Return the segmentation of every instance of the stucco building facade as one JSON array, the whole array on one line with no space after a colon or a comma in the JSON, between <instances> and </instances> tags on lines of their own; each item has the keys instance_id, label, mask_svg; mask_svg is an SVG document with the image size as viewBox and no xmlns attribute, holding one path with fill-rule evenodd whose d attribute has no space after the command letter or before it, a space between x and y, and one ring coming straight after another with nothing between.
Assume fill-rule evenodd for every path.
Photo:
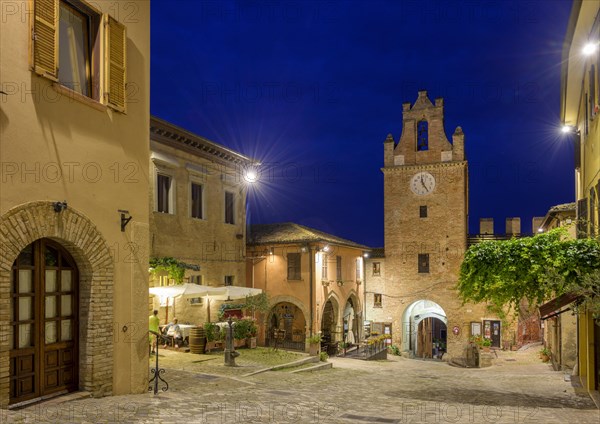
<instances>
[{"instance_id":1,"label":"stucco building facade","mask_svg":"<svg viewBox=\"0 0 600 424\"><path fill-rule=\"evenodd\" d=\"M135 20L120 23L114 16L113 2L101 1L40 0L15 3L16 13L3 15L0 40L2 85L0 109L1 167L0 196L0 407L16 405L75 390L87 390L95 396L144 392L147 388L148 209L147 204L148 180L150 10L149 1L130 1L136 12Z\"/></svg>"},{"instance_id":2,"label":"stucco building facade","mask_svg":"<svg viewBox=\"0 0 600 424\"><path fill-rule=\"evenodd\" d=\"M150 176L152 183L149 191L150 209L150 255L154 258L170 257L189 265L183 281L210 286L234 285L243 287L246 283L245 245L246 241L246 199L249 182L247 176L255 165L253 160L237 152L153 116L150 125ZM210 320L215 322L220 303L203 298L180 298L170 303L169 320L176 315L182 323L188 322L200 325ZM161 322L166 320L166 299L160 304L159 298L152 298L151 307L158 309ZM151 279L151 286L174 284L166 276L154 275Z\"/></svg>"},{"instance_id":3,"label":"stucco building facade","mask_svg":"<svg viewBox=\"0 0 600 424\"><path fill-rule=\"evenodd\" d=\"M600 6L599 2L575 0L572 7L571 14L563 47L561 77L561 121L567 128L575 145L575 191L577 206L577 237L599 237L600 183L600 82L599 78L600 58ZM597 392L600 388L600 321L594 319L591 313L583 312L578 315L578 370L582 384L588 390Z\"/></svg>"},{"instance_id":4,"label":"stucco building facade","mask_svg":"<svg viewBox=\"0 0 600 424\"><path fill-rule=\"evenodd\" d=\"M247 254L248 258L248 286L262 289L269 297L270 311L262 316L258 340L260 344L268 345L276 329L285 331L284 347L300 350L307 349L306 338L320 332L326 345L345 341L355 343L363 338L362 324L364 308L364 255L368 254L368 247L318 230L293 223L254 225L250 226Z\"/></svg>"}]
</instances>

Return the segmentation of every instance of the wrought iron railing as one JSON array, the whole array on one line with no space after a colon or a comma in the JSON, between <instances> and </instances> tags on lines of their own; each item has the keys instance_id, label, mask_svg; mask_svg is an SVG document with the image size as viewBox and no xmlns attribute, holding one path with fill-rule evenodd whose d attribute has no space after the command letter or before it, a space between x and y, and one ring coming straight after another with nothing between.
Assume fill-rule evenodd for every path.
<instances>
[{"instance_id":1,"label":"wrought iron railing","mask_svg":"<svg viewBox=\"0 0 600 424\"><path fill-rule=\"evenodd\" d=\"M161 343L161 337L160 333L149 330L149 332L156 337L155 367L150 370L153 376L149 381L148 391L153 391L154 395L158 394L159 379L165 385L160 389L164 392L168 391L169 384L161 376L165 373L165 369L159 367L159 347Z\"/></svg>"}]
</instances>

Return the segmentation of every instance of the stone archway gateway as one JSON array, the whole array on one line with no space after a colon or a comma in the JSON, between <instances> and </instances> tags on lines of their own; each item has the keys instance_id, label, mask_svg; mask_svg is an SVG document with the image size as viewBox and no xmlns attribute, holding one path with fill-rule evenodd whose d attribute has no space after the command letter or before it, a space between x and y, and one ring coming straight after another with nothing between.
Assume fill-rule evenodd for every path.
<instances>
[{"instance_id":1,"label":"stone archway gateway","mask_svg":"<svg viewBox=\"0 0 600 424\"><path fill-rule=\"evenodd\" d=\"M402 324L402 350L409 353L413 356L423 358L441 357L441 354L446 351L447 335L447 319L445 311L435 302L428 300L418 300L409 305L405 310L403 314Z\"/></svg>"},{"instance_id":2,"label":"stone archway gateway","mask_svg":"<svg viewBox=\"0 0 600 424\"><path fill-rule=\"evenodd\" d=\"M0 337L0 407L18 404L26 399L30 401L41 397L42 393L55 394L77 389L89 391L95 396L111 394L113 381L113 259L105 239L88 217L71 207L56 213L51 202L39 201L16 206L0 217L0 232L2 252L0 256L0 328L8 329L8 337ZM45 256L40 257L37 264L27 266L19 259L31 245L41 253L46 245L54 248L60 256L58 268L45 264ZM30 335L35 343L33 355L44 355L49 362L41 376L38 358L32 357L30 364L18 350L27 343L25 332L28 324L43 325L38 329L31 330ZM57 277L56 291L46 293L46 271L64 272L64 277ZM20 280L27 279L27 269L32 270L31 288ZM70 295L72 312L62 307L62 295L66 306ZM26 312L30 302L35 315L31 320ZM35 375L27 381L26 372L28 366ZM71 291L66 281L68 272L72 274ZM62 340L70 330L73 340Z\"/></svg>"}]
</instances>

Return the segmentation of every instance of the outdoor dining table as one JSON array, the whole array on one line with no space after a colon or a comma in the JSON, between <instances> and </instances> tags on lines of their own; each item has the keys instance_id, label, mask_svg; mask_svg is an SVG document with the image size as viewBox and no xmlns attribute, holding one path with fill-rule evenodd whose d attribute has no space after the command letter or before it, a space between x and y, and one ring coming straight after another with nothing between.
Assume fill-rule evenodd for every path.
<instances>
[{"instance_id":1,"label":"outdoor dining table","mask_svg":"<svg viewBox=\"0 0 600 424\"><path fill-rule=\"evenodd\" d=\"M184 341L187 341L189 344L189 337L191 328L193 328L197 327L196 325L184 324L178 324L180 329L181 335ZM160 326L161 332L161 334L163 330L165 326L166 325L161 325L163 326Z\"/></svg>"}]
</instances>

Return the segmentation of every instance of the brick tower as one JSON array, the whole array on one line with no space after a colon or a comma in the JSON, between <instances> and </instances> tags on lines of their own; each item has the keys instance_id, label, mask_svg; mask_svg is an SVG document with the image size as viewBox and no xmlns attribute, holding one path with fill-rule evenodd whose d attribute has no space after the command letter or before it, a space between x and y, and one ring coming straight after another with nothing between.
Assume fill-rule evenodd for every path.
<instances>
[{"instance_id":1,"label":"brick tower","mask_svg":"<svg viewBox=\"0 0 600 424\"><path fill-rule=\"evenodd\" d=\"M468 217L468 168L465 155L464 136L461 127L457 127L450 143L444 131L444 99L436 99L434 105L429 99L426 91L419 91L415 104L404 103L402 133L397 145L390 134L384 142L384 183L385 275L382 279L383 287L378 288L384 297L378 316L392 323L393 342L410 356L427 357L441 357L446 351L449 357L462 357L464 346L471 331L471 322L482 322L485 314L482 305L463 305L454 288L458 280L460 265L467 247Z\"/></svg>"}]
</instances>

